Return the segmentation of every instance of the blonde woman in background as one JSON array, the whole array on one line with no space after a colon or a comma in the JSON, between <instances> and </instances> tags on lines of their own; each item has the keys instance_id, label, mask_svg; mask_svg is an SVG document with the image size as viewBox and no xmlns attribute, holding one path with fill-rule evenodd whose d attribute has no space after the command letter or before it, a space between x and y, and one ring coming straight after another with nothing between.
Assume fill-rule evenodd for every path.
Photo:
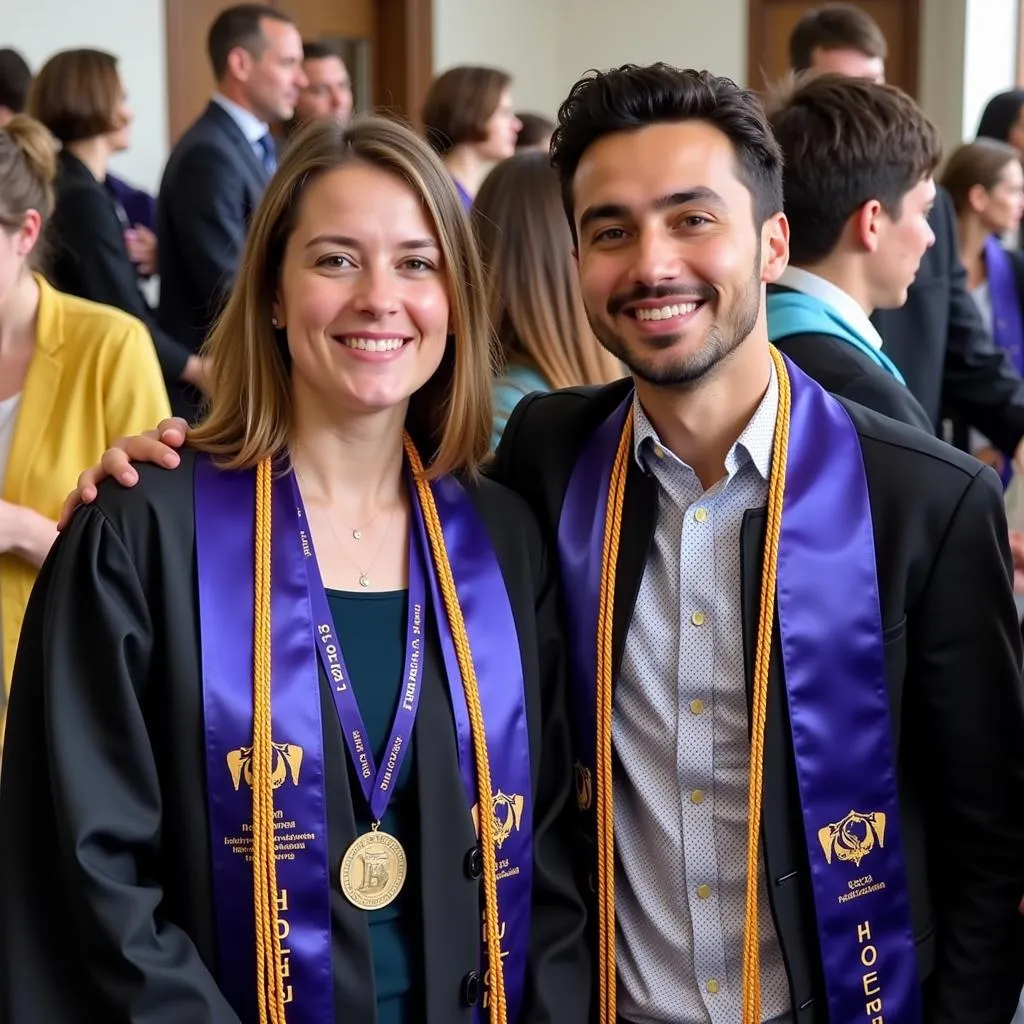
<instances>
[{"instance_id":1,"label":"blonde woman in background","mask_svg":"<svg viewBox=\"0 0 1024 1024\"><path fill-rule=\"evenodd\" d=\"M38 271L42 234L54 207L53 183L57 164L55 145L50 133L39 123L20 114L0 130L0 478L3 488L0 504L0 620L5 698L0 723L0 743L12 670L24 613L36 575L56 536L56 521L64 495L83 467L94 462L116 438L142 429L169 411L169 402L151 338L140 321L118 310L60 293Z\"/></svg>"},{"instance_id":2,"label":"blonde woman in background","mask_svg":"<svg viewBox=\"0 0 1024 1024\"><path fill-rule=\"evenodd\" d=\"M522 152L499 164L486 179L473 206L472 219L485 267L489 313L500 348L500 366L494 389L494 426L491 444L496 447L516 403L530 392L610 382L624 376L619 362L598 343L592 332L581 299L578 274L572 256L572 241L562 206L557 175L544 152Z\"/></svg>"}]
</instances>

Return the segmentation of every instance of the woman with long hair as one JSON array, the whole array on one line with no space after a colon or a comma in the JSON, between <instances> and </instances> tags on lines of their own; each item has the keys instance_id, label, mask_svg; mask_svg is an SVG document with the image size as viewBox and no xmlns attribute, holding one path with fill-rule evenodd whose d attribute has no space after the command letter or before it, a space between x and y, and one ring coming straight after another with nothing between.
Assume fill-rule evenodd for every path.
<instances>
[{"instance_id":1,"label":"woman with long hair","mask_svg":"<svg viewBox=\"0 0 1024 1024\"><path fill-rule=\"evenodd\" d=\"M1024 374L1024 256L1019 250L1011 251L1004 247L1000 239L1017 231L1024 213L1024 173L1020 153L1013 145L990 138L979 138L974 142L961 145L951 155L943 172L941 182L952 198L956 212L960 256L967 272L969 291L996 345L1005 351L1020 374ZM996 468L1007 483L1012 473L1012 452L998 452L979 434L967 440L963 427L958 425L959 441L967 443L976 455Z\"/></svg>"},{"instance_id":2,"label":"woman with long hair","mask_svg":"<svg viewBox=\"0 0 1024 1024\"><path fill-rule=\"evenodd\" d=\"M518 401L527 393L590 384L603 384L624 376L620 363L597 342L589 325L579 289L579 279L572 255L572 240L561 205L558 177L545 153L524 151L499 164L486 179L473 207L472 221L484 264L488 311L500 348L499 373L494 386L494 425L491 444L496 448L507 420Z\"/></svg>"},{"instance_id":3,"label":"woman with long hair","mask_svg":"<svg viewBox=\"0 0 1024 1024\"><path fill-rule=\"evenodd\" d=\"M589 972L570 854L575 820L557 591L539 528L525 501L479 475L491 428L488 342L480 265L468 224L446 170L420 138L394 121L368 117L349 126L317 121L299 131L254 216L235 290L207 345L215 385L208 415L192 433L175 472L142 466L136 488L104 487L95 503L77 514L43 571L25 622L12 695L8 760L0 787L0 1016L10 1021L254 1024L585 1024L589 1014Z\"/></svg>"}]
</instances>

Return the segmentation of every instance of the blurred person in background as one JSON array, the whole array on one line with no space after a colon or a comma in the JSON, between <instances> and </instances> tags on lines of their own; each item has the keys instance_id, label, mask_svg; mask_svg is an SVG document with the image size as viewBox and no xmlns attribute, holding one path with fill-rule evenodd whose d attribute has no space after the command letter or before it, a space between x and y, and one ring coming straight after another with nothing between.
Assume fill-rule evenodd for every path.
<instances>
[{"instance_id":1,"label":"blurred person in background","mask_svg":"<svg viewBox=\"0 0 1024 1024\"><path fill-rule=\"evenodd\" d=\"M124 310L145 323L153 339L169 391L180 382L199 383L201 362L183 341L162 330L139 285L138 274L131 257L126 236L134 227L124 208L105 186L110 158L130 146L133 115L114 55L97 50L76 49L59 52L44 64L33 83L29 99L29 112L61 142L56 183L56 204L52 224L51 280L60 290Z\"/></svg>"},{"instance_id":2,"label":"blurred person in background","mask_svg":"<svg viewBox=\"0 0 1024 1024\"><path fill-rule=\"evenodd\" d=\"M542 115L530 112L517 112L516 116L520 122L521 127L516 139L516 151L535 149L545 153L549 152L551 139L555 126L552 120Z\"/></svg>"},{"instance_id":3,"label":"blurred person in background","mask_svg":"<svg viewBox=\"0 0 1024 1024\"><path fill-rule=\"evenodd\" d=\"M15 115L24 112L32 79L31 69L22 55L13 48L5 47L0 50L0 127L4 126Z\"/></svg>"},{"instance_id":4,"label":"blurred person in background","mask_svg":"<svg viewBox=\"0 0 1024 1024\"><path fill-rule=\"evenodd\" d=\"M40 123L20 114L0 130L0 484L0 623L4 701L0 707L0 740L2 744L6 702L23 616L36 575L56 536L56 520L64 493L83 467L95 459L117 437L143 428L169 406L157 359L143 323L121 311L59 292L37 270L45 249L40 241L54 206L52 183L58 167L53 137Z\"/></svg>"},{"instance_id":5,"label":"blurred person in background","mask_svg":"<svg viewBox=\"0 0 1024 1024\"><path fill-rule=\"evenodd\" d=\"M224 9L212 23L206 42L217 88L205 110L175 145L165 169L158 197L161 287L158 317L162 328L197 352L231 289L239 263L248 223L277 164L277 147L269 128L291 118L305 81L301 35L289 17L270 5L244 4ZM202 400L192 382L171 392L172 405L178 414L194 420ZM202 365L198 385L205 385Z\"/></svg>"},{"instance_id":6,"label":"blurred person in background","mask_svg":"<svg viewBox=\"0 0 1024 1024\"><path fill-rule=\"evenodd\" d=\"M515 114L511 93L512 76L503 71L483 66L456 66L434 79L424 103L422 121L427 140L442 158L450 173L465 207L469 209L486 176L493 166L514 154L521 125Z\"/></svg>"},{"instance_id":7,"label":"blurred person in background","mask_svg":"<svg viewBox=\"0 0 1024 1024\"><path fill-rule=\"evenodd\" d=\"M966 268L968 288L982 318L996 345L1007 353L1018 373L1024 374L1024 257L1020 250L1008 251L999 240L1017 231L1024 213L1024 175L1020 152L1009 143L982 136L974 142L961 145L952 154L943 172L942 183L952 198L956 212L960 257ZM1012 475L1012 451L999 451L976 431L964 438L965 424L957 423L958 441L975 455L999 471L1005 486Z\"/></svg>"},{"instance_id":8,"label":"blurred person in background","mask_svg":"<svg viewBox=\"0 0 1024 1024\"><path fill-rule=\"evenodd\" d=\"M620 363L596 341L583 307L571 236L562 209L558 177L545 153L523 151L500 163L486 178L472 209L472 219L486 274L489 319L497 334L499 373L494 386L494 426L491 445L496 448L511 413L521 398L530 393L583 385L606 384L625 375Z\"/></svg>"}]
</instances>

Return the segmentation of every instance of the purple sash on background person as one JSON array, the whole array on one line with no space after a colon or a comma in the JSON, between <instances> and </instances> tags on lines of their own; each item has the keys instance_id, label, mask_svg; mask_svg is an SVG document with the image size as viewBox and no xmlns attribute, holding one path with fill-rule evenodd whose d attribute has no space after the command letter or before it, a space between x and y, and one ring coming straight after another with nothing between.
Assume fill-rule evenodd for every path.
<instances>
[{"instance_id":1,"label":"purple sash on background person","mask_svg":"<svg viewBox=\"0 0 1024 1024\"><path fill-rule=\"evenodd\" d=\"M256 1014L256 968L251 841L252 671L255 473L220 471L202 454L195 461L195 511L209 814L218 959L217 983L243 1022L254 1022ZM329 896L339 867L328 863L318 652L306 559L314 557L311 545L304 545L291 473L277 474L272 488L273 532L271 582L273 780L279 915L289 1024L323 1024L334 1019ZM432 485L477 673L494 792L490 809L495 822L500 929L510 1024L521 1006L529 942L533 844L530 755L519 641L503 577L486 530L466 492L453 479L443 478ZM477 801L476 777L468 714L450 632L432 564L427 572L455 715L461 774L471 807ZM428 551L419 502L412 487L414 519L423 551Z\"/></svg>"},{"instance_id":2,"label":"purple sash on background person","mask_svg":"<svg viewBox=\"0 0 1024 1024\"><path fill-rule=\"evenodd\" d=\"M922 1008L903 860L870 504L859 438L845 408L786 359L792 390L791 425L778 561L777 606L782 661L830 1019L843 1022L884 1017L889 1024L921 1024ZM559 550L565 591L572 658L571 698L583 770L593 770L596 720L595 691L598 592L609 481L621 430L630 409L630 396L586 443L570 479L559 522Z\"/></svg>"},{"instance_id":3,"label":"purple sash on background person","mask_svg":"<svg viewBox=\"0 0 1024 1024\"><path fill-rule=\"evenodd\" d=\"M989 235L984 244L984 257L992 309L993 339L996 345L1008 354L1018 373L1024 376L1024 314L1022 310L1022 297L1018 290L1012 257L999 243L995 236Z\"/></svg>"}]
</instances>

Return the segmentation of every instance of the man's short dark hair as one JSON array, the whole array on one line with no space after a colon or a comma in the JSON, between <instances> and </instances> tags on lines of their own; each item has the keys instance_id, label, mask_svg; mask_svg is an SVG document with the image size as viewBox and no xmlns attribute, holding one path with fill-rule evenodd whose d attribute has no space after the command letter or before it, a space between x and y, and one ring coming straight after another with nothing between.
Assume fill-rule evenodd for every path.
<instances>
[{"instance_id":1,"label":"man's short dark hair","mask_svg":"<svg viewBox=\"0 0 1024 1024\"><path fill-rule=\"evenodd\" d=\"M909 96L897 87L834 74L808 77L770 107L770 120L785 159L784 188L786 214L790 224L790 253L793 264L813 264L825 258L836 248L848 219L865 203L876 199L892 219L900 218L904 196L926 177L933 174L941 158L941 142L936 128Z\"/></svg>"},{"instance_id":2,"label":"man's short dark hair","mask_svg":"<svg viewBox=\"0 0 1024 1024\"><path fill-rule=\"evenodd\" d=\"M559 173L564 207L575 240L573 186L576 170L587 148L607 135L640 129L654 124L705 121L727 136L735 150L737 177L752 194L755 222L759 226L783 208L781 152L769 128L763 106L754 91L737 86L732 80L703 71L678 69L662 62L645 67L629 64L604 72L592 71L578 81L558 111L558 123L552 139L552 161Z\"/></svg>"},{"instance_id":3,"label":"man's short dark hair","mask_svg":"<svg viewBox=\"0 0 1024 1024\"><path fill-rule=\"evenodd\" d=\"M868 57L886 61L888 53L886 40L878 24L859 7L846 3L835 3L809 10L802 16L794 28L789 38L790 66L794 71L804 71L812 67L814 50L853 50Z\"/></svg>"},{"instance_id":4,"label":"man's short dark hair","mask_svg":"<svg viewBox=\"0 0 1024 1024\"><path fill-rule=\"evenodd\" d=\"M344 57L339 47L329 42L320 40L316 41L303 41L303 60L316 60L332 58L336 58L344 63Z\"/></svg>"},{"instance_id":5,"label":"man's short dark hair","mask_svg":"<svg viewBox=\"0 0 1024 1024\"><path fill-rule=\"evenodd\" d=\"M241 47L258 60L266 49L267 42L262 30L261 22L264 18L292 25L292 19L280 10L264 4L241 4L224 9L212 23L208 35L208 52L216 80L221 81L226 73L229 55L234 49Z\"/></svg>"},{"instance_id":6,"label":"man's short dark hair","mask_svg":"<svg viewBox=\"0 0 1024 1024\"><path fill-rule=\"evenodd\" d=\"M12 48L1 48L0 53L0 105L15 114L24 112L32 79L31 69L21 54Z\"/></svg>"}]
</instances>

